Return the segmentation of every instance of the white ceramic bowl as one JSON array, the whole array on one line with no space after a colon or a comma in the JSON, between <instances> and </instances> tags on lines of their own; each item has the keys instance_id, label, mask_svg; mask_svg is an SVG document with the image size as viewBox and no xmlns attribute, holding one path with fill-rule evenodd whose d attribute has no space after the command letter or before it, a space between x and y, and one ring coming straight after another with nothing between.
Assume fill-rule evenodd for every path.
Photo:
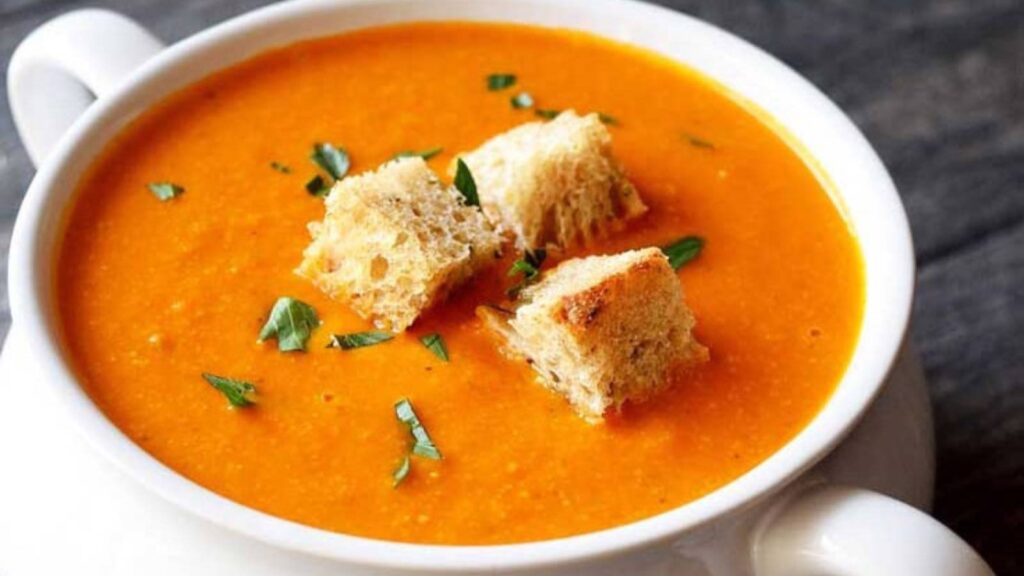
<instances>
[{"instance_id":1,"label":"white ceramic bowl","mask_svg":"<svg viewBox=\"0 0 1024 576\"><path fill-rule=\"evenodd\" d=\"M214 27L166 49L137 25L112 13L94 10L72 13L42 26L19 47L8 70L10 99L17 127L39 169L17 218L10 259L10 291L14 323L28 341L50 385L87 441L128 475L173 504L260 545L289 551L299 572L304 560L348 574L486 572L546 574L666 574L676 544L706 540L709 550L737 526L744 526L744 538L729 537L735 554L747 557L757 574L989 574L984 562L956 537L922 513L880 495L837 487L793 488L793 480L832 450L870 405L890 369L906 331L914 283L914 259L907 220L890 178L868 143L841 111L803 78L767 54L724 31L687 16L630 0L381 0L298 0L258 10ZM706 74L762 110L797 147L810 151L822 177L830 181L856 233L866 261L866 306L861 336L849 367L828 404L798 436L748 474L695 502L635 523L571 538L504 546L436 546L387 542L327 532L276 518L227 500L177 475L136 446L111 423L78 386L57 332L53 290L54 250L62 232L59 225L76 182L104 145L133 118L167 95L215 71L276 46L374 25L423 20L477 20L514 22L579 29L661 53Z\"/></svg>"}]
</instances>

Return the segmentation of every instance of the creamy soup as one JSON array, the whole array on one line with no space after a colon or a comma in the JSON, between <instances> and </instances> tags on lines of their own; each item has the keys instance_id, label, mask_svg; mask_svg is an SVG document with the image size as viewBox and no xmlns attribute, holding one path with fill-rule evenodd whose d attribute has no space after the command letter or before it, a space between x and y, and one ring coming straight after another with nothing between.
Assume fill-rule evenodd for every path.
<instances>
[{"instance_id":1,"label":"creamy soup","mask_svg":"<svg viewBox=\"0 0 1024 576\"><path fill-rule=\"evenodd\" d=\"M781 448L821 410L844 372L858 336L864 296L862 263L852 230L810 163L749 106L696 73L656 56L580 33L506 25L427 23L374 29L293 45L260 55L181 90L135 121L109 145L79 184L59 257L57 282L64 337L82 384L113 423L145 450L178 473L234 501L283 518L347 534L419 543L490 544L542 540L618 526L681 506L738 478ZM561 398L539 386L527 365L505 358L473 312L476 305L503 300L513 251L390 342L350 351L326 347L331 334L369 330L370 324L293 273L309 240L306 224L323 217L323 202L304 188L317 169L308 157L316 141L347 148L354 173L375 168L401 150L444 149L428 161L440 174L456 152L470 150L497 133L537 118L536 109L569 109L610 115L614 151L651 210L620 232L569 256L662 245L690 233L706 239L702 254L678 272L698 322L695 336L710 349L710 359L651 402L629 406L596 426L579 419ZM280 353L274 341L256 342L271 307L283 295L313 305L322 320L304 352ZM415 459L408 477L394 487L392 474L409 449L409 430L396 420L393 405L408 397L445 459ZM233 410L202 373L245 379L258 387L257 405ZM445 363L420 343L419 336L441 333L451 358ZM146 187L153 182L173 182L184 191L163 203ZM495 73L515 74L515 86L489 91L486 77ZM515 109L510 99L525 90L534 106Z\"/></svg>"}]
</instances>

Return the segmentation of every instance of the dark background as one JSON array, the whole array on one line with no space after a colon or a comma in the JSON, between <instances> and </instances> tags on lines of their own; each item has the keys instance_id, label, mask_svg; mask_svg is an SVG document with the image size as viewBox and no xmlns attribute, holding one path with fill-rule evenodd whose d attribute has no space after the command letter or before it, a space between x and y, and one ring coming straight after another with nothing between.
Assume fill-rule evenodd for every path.
<instances>
[{"instance_id":1,"label":"dark background","mask_svg":"<svg viewBox=\"0 0 1024 576\"><path fill-rule=\"evenodd\" d=\"M1024 573L1024 185L1024 0L755 0L727 1L670 0L660 2L711 22L761 46L804 74L841 106L867 135L891 171L907 208L914 234L919 272L919 288L914 311L913 340L923 357L936 414L938 469L935 515L971 542L1001 575ZM96 0L0 0L0 53L5 71L13 48L33 27L64 11L83 6L109 7L135 18L170 43L215 23L268 2L264 0ZM0 276L6 278L6 259L15 213L34 171L14 132L4 92L0 115ZM10 320L6 284L0 285L0 340L6 335Z\"/></svg>"}]
</instances>

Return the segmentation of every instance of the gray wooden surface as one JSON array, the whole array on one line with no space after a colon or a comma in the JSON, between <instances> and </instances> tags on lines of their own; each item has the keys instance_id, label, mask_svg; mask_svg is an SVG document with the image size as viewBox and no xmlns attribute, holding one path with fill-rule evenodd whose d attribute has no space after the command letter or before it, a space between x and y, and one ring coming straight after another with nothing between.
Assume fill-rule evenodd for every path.
<instances>
[{"instance_id":1,"label":"gray wooden surface","mask_svg":"<svg viewBox=\"0 0 1024 576\"><path fill-rule=\"evenodd\" d=\"M811 79L848 112L871 140L892 172L911 217L920 272L912 335L925 363L935 407L939 458L935 514L978 548L1000 574L1024 574L1024 278L1024 3L1019 0L748 0L724 2L709 0L664 0L666 4L724 27L767 49ZM0 53L5 69L13 48L33 27L61 12L85 5L108 7L129 14L167 41L176 41L204 27L268 2L264 0L0 0ZM3 93L0 117L0 275L6 278L6 259L15 213L34 171L17 139ZM5 284L0 287L0 339L8 332L9 314Z\"/></svg>"}]
</instances>

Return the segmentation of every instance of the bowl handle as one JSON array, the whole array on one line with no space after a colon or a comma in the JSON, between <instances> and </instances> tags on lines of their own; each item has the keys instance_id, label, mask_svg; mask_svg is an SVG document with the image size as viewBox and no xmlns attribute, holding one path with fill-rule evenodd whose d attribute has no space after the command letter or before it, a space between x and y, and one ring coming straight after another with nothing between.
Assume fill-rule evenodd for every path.
<instances>
[{"instance_id":1,"label":"bowl handle","mask_svg":"<svg viewBox=\"0 0 1024 576\"><path fill-rule=\"evenodd\" d=\"M164 47L163 43L135 22L117 13L96 9L83 9L62 15L40 26L22 41L13 54L8 71L8 96L18 133L34 164L38 167L62 136L93 100L111 92L136 68Z\"/></svg>"},{"instance_id":2,"label":"bowl handle","mask_svg":"<svg viewBox=\"0 0 1024 576\"><path fill-rule=\"evenodd\" d=\"M826 484L814 486L796 494L770 513L755 538L754 563L756 576L901 576L912 575L949 576L994 576L994 572L969 545L932 517L900 501L863 489Z\"/></svg>"}]
</instances>

